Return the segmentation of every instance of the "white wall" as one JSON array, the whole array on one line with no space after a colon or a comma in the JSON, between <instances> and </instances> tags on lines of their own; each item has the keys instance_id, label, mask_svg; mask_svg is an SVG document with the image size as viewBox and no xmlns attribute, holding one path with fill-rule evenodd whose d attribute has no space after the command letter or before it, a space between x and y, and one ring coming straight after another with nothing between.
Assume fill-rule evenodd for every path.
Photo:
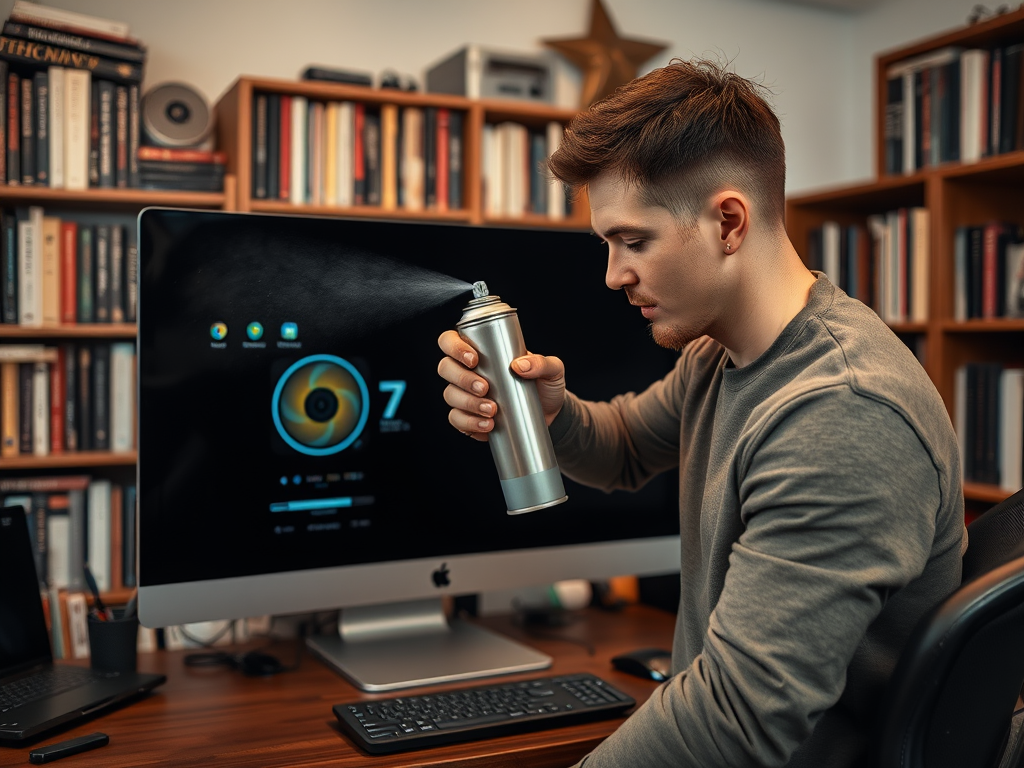
<instances>
[{"instance_id":1,"label":"white wall","mask_svg":"<svg viewBox=\"0 0 1024 768\"><path fill-rule=\"evenodd\" d=\"M310 63L367 71L377 76L387 68L421 79L424 68L469 42L523 52L543 50L542 39L583 36L589 26L590 0L47 0L47 4L129 22L134 35L147 44L149 54L144 89L171 80L189 83L214 102L239 75L295 78ZM974 3L961 0L888 0L866 12L855 13L775 0L603 0L622 36L666 41L671 47L645 66L653 68L676 56L687 58L702 55L728 58L740 75L758 78L772 89L788 150L790 193L862 179L872 175L871 119L872 59L876 52L961 24ZM14 0L0 0L0 11L6 16Z\"/></svg>"}]
</instances>

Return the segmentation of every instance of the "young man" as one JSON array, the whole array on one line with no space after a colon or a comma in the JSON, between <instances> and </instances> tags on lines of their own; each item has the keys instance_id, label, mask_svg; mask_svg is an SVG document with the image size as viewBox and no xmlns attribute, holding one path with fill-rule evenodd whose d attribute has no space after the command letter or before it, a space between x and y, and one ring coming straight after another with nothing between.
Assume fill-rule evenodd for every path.
<instances>
[{"instance_id":1,"label":"young man","mask_svg":"<svg viewBox=\"0 0 1024 768\"><path fill-rule=\"evenodd\" d=\"M588 767L865 766L874 708L907 636L919 617L958 586L966 537L957 443L943 404L920 364L873 312L803 265L784 228L784 150L778 120L754 84L710 62L674 62L634 81L574 120L549 164L558 179L589 194L593 229L608 246L606 281L649 319L655 342L682 351L673 371L640 394L628 393L605 403L584 402L565 390L565 372L559 359L532 353L512 363L519 375L537 381L562 472L578 481L604 488L637 488L654 474L678 466L680 471L681 595L673 648L673 676L583 763ZM475 372L476 352L450 330L439 339L451 424L483 440L500 414ZM614 340L608 340L608 365L615 366Z\"/></svg>"}]
</instances>

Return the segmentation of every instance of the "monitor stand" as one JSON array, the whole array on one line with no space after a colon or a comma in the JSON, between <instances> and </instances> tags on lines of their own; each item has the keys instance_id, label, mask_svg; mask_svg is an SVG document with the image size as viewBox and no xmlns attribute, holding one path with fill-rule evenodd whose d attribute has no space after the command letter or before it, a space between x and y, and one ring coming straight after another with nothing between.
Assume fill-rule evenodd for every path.
<instances>
[{"instance_id":1,"label":"monitor stand","mask_svg":"<svg viewBox=\"0 0 1024 768\"><path fill-rule=\"evenodd\" d=\"M447 621L441 598L408 602L350 608L342 611L336 635L315 635L307 639L307 645L320 659L365 691L375 692L489 676L547 669L552 663L551 657L496 633L460 620Z\"/></svg>"}]
</instances>

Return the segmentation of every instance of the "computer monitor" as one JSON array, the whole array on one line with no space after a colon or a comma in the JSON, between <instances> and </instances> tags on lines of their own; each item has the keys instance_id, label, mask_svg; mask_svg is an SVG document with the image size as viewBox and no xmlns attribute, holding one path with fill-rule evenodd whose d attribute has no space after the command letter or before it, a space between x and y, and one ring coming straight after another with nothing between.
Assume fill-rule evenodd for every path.
<instances>
[{"instance_id":1,"label":"computer monitor","mask_svg":"<svg viewBox=\"0 0 1024 768\"><path fill-rule=\"evenodd\" d=\"M517 309L528 348L564 359L570 389L585 399L602 399L643 388L669 371L677 355L655 345L639 312L604 284L605 250L599 239L583 231L150 208L139 215L139 315L138 608L143 625L156 627L209 620L342 609L339 633L310 639L315 652L367 691L546 667L549 657L466 623L445 621L440 597L587 579L678 571L678 476L659 476L637 492L593 490L566 480L568 502L533 513L509 516L489 448L449 426L436 338L458 321L477 279Z\"/></svg>"}]
</instances>

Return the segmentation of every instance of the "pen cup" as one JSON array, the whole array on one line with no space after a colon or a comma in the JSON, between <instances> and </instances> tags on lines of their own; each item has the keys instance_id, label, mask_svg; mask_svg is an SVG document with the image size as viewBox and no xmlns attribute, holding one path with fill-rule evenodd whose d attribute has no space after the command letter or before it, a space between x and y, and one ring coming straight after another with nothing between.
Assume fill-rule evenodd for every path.
<instances>
[{"instance_id":1,"label":"pen cup","mask_svg":"<svg viewBox=\"0 0 1024 768\"><path fill-rule=\"evenodd\" d=\"M90 647L91 667L98 670L124 672L134 672L137 667L137 643L139 623L136 614L124 619L122 611L116 611L113 620L101 620L91 613L88 617L88 626Z\"/></svg>"}]
</instances>

